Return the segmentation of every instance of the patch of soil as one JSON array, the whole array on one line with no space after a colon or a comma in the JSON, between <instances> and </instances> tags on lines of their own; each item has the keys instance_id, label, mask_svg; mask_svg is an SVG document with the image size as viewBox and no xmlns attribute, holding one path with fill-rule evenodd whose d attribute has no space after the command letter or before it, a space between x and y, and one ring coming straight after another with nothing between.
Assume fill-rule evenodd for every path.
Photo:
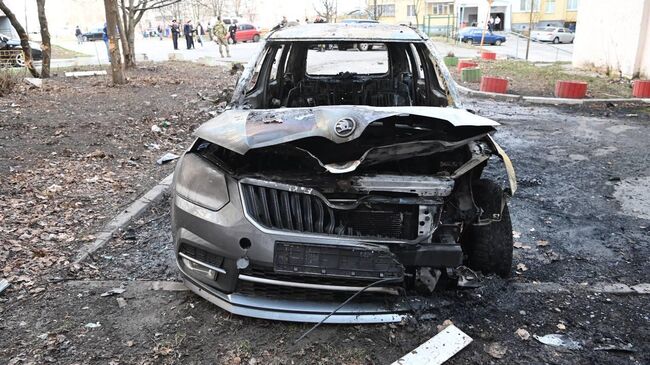
<instances>
[{"instance_id":1,"label":"patch of soil","mask_svg":"<svg viewBox=\"0 0 650 365\"><path fill-rule=\"evenodd\" d=\"M0 255L1 274L12 283L9 293L10 297L19 292L38 292L42 290L47 274L52 267L59 271L67 271L72 256L79 246L94 239L93 235L105 222L172 171L174 163L158 166L155 161L167 152L181 154L193 139L192 130L219 112L216 104L202 100L196 93L225 97L237 78L224 68L203 66L192 63L171 62L162 64L147 64L127 72L129 83L122 86L111 86L108 77L65 78L57 77L45 80L41 89L29 89L23 85L13 93L0 99L0 193L3 202L0 206L0 241L4 242Z\"/></svg>"}]
</instances>

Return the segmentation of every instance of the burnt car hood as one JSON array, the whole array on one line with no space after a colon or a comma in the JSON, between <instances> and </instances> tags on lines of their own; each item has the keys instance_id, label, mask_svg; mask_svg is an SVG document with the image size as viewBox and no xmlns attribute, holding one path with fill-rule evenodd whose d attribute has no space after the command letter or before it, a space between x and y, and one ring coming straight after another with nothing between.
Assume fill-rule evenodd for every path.
<instances>
[{"instance_id":1,"label":"burnt car hood","mask_svg":"<svg viewBox=\"0 0 650 365\"><path fill-rule=\"evenodd\" d=\"M496 127L499 123L461 109L446 107L381 107L359 106L321 106L318 107L255 110L233 109L225 112L200 126L194 133L197 137L243 155L250 149L271 146L310 137L324 137L336 143L344 143L358 138L369 124L380 119L396 116L418 116L449 123L455 127ZM335 132L336 124L344 118L353 119L355 126L350 135L342 137Z\"/></svg>"}]
</instances>

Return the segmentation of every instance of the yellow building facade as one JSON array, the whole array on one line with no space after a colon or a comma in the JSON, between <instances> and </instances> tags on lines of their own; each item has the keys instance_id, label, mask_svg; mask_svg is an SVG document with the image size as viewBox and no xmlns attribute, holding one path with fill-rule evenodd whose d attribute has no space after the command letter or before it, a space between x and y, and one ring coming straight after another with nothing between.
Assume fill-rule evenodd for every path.
<instances>
[{"instance_id":1,"label":"yellow building facade","mask_svg":"<svg viewBox=\"0 0 650 365\"><path fill-rule=\"evenodd\" d=\"M571 28L575 28L578 6L580 0L532 0L533 7L532 18L533 28L539 28L549 26L565 26ZM515 0L512 9L512 30L527 30L529 22L531 18L531 0Z\"/></svg>"}]
</instances>

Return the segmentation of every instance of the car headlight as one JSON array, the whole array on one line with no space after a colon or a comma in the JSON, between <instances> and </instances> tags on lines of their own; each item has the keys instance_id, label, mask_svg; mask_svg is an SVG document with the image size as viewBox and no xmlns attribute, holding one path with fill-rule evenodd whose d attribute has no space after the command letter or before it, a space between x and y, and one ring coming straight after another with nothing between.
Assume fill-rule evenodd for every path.
<instances>
[{"instance_id":1,"label":"car headlight","mask_svg":"<svg viewBox=\"0 0 650 365\"><path fill-rule=\"evenodd\" d=\"M174 189L177 194L187 200L211 210L217 211L224 207L229 201L229 196L227 184L224 173L211 163L193 153L187 153L180 161L176 169L174 178L175 184Z\"/></svg>"}]
</instances>

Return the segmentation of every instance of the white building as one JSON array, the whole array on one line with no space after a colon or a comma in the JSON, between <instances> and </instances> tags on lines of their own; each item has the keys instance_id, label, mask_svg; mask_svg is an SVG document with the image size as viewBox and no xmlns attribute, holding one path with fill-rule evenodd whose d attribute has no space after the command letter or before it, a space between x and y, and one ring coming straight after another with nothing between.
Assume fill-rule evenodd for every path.
<instances>
[{"instance_id":1,"label":"white building","mask_svg":"<svg viewBox=\"0 0 650 365\"><path fill-rule=\"evenodd\" d=\"M486 23L489 12L492 17L498 16L501 20L501 25L498 30L503 30L510 31L512 22L511 20L513 0L494 0L491 7L486 0L456 0L456 6L458 17L458 24L462 27L475 25L481 27Z\"/></svg>"},{"instance_id":2,"label":"white building","mask_svg":"<svg viewBox=\"0 0 650 365\"><path fill-rule=\"evenodd\" d=\"M581 1L578 12L578 24L573 55L573 65L577 67L593 66L627 77L633 77L650 78L650 0L625 0L612 7L612 1L602 0Z\"/></svg>"}]
</instances>

